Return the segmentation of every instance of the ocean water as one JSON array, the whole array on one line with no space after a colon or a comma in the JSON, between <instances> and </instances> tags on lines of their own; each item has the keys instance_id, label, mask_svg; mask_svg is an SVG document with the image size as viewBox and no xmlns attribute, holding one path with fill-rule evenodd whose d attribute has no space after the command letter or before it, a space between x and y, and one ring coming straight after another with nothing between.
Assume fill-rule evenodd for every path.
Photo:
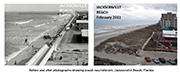
<instances>
[{"instance_id":1,"label":"ocean water","mask_svg":"<svg viewBox=\"0 0 180 75\"><path fill-rule=\"evenodd\" d=\"M152 25L149 23L115 23L109 22L111 23L94 23L94 33L97 34L102 33L109 32L117 30L122 30L127 29L132 27L143 26Z\"/></svg>"},{"instance_id":2,"label":"ocean water","mask_svg":"<svg viewBox=\"0 0 180 75\"><path fill-rule=\"evenodd\" d=\"M26 46L26 43L25 45L24 41L27 37L29 42L30 42L36 38L41 34L46 31L53 28L53 27L63 25L67 23L72 16L73 15L67 14L59 16L55 14L20 14L17 12L5 12L5 56L7 56L11 54L20 50ZM57 19L57 21L54 21L54 19ZM15 23L19 23L20 24L15 24ZM59 21L61 22L58 22Z\"/></svg>"}]
</instances>

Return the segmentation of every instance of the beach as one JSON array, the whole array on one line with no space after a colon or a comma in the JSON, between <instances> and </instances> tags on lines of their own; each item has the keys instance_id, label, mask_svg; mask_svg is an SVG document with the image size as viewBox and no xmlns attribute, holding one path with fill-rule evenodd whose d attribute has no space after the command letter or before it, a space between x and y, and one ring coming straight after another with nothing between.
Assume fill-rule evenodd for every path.
<instances>
[{"instance_id":1,"label":"beach","mask_svg":"<svg viewBox=\"0 0 180 75\"><path fill-rule=\"evenodd\" d=\"M142 26L140 27L135 27L127 29L123 31L122 32L121 30L122 34L116 34L116 36L114 31L114 36L112 32L112 35L108 36L110 34L106 35L108 34L104 34L104 36L100 37L97 38L102 38L105 37L105 41L101 42L99 45L95 46L95 50L98 51L99 51L103 50L107 52L107 53L112 51L117 52L122 52L120 51L124 52L125 50L125 52L136 53L133 51L136 51L142 47L145 41L149 38L153 31L157 31L160 29L157 27L160 27L156 24L152 24L154 25L151 25L143 27ZM97 37L95 35L95 41L97 41L96 39ZM111 37L109 38L107 37Z\"/></svg>"},{"instance_id":2,"label":"beach","mask_svg":"<svg viewBox=\"0 0 180 75\"><path fill-rule=\"evenodd\" d=\"M31 14L20 15L16 16L12 15L13 13L11 15L7 15L6 17L5 26L5 54L6 62L8 62L8 65L13 65L15 61L20 65L24 65L35 53L36 52L46 43L47 43L51 40L47 39L43 39L43 35L48 33L49 34L52 36L56 35L58 31L64 28L64 25L66 25L72 17L72 15L68 14L60 15L62 16L56 15L53 14L53 15ZM25 38L26 39L28 39L28 43L24 43ZM21 19L23 18L28 18L26 19ZM19 24L14 24L14 23L18 23ZM12 19L10 18L8 17L12 17ZM15 16L16 18L16 19L14 18ZM15 14L17 14L16 12Z\"/></svg>"},{"instance_id":3,"label":"beach","mask_svg":"<svg viewBox=\"0 0 180 75\"><path fill-rule=\"evenodd\" d=\"M148 55L150 57L155 57L160 58L158 57L163 57L167 59L173 59L177 57L177 55L176 53L160 52L147 51L141 50L141 48L144 44L147 39L151 36L152 32L161 30L160 29L160 27L158 24L155 24L144 27L135 27L128 29L125 30L124 29L124 33L120 34L118 34L119 31L115 31L112 33L108 33L95 36L95 47L94 56L101 58L108 59L115 61L121 62L126 64L127 65L137 65L139 64L144 65L148 64L150 65L154 65L154 63L148 63L143 59ZM102 38L104 39L99 41L97 38L101 39ZM168 63L165 65L169 65ZM121 31L122 33L123 31L123 30ZM139 51L139 53L136 52ZM108 38L109 37L111 38ZM99 43L101 44L98 44ZM96 63L96 60L95 61Z\"/></svg>"},{"instance_id":4,"label":"beach","mask_svg":"<svg viewBox=\"0 0 180 75\"><path fill-rule=\"evenodd\" d=\"M153 25L151 24L149 25L144 25L143 27L143 25L131 27L129 27L125 29L117 29L113 31L101 33L95 33L94 36L94 45L95 47L101 43L102 42L109 38L113 37L127 33L134 31L139 29L144 28L148 26Z\"/></svg>"},{"instance_id":5,"label":"beach","mask_svg":"<svg viewBox=\"0 0 180 75\"><path fill-rule=\"evenodd\" d=\"M88 63L88 43L81 43L73 42L77 40L77 38L72 38L76 35L81 35L81 31L77 31L75 26L73 26L67 31L66 32L64 36L63 35L61 42L60 40L58 47L57 45L57 50L55 54L54 52L54 56L56 59L51 60L47 61L46 65L82 65L84 63ZM59 58L62 57L62 59L60 60L57 59Z\"/></svg>"}]
</instances>

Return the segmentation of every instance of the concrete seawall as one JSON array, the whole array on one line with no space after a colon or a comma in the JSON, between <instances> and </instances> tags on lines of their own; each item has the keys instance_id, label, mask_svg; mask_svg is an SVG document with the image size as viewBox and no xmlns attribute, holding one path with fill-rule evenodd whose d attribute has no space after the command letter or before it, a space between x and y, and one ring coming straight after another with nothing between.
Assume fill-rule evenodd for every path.
<instances>
[{"instance_id":1,"label":"concrete seawall","mask_svg":"<svg viewBox=\"0 0 180 75\"><path fill-rule=\"evenodd\" d=\"M43 57L47 52L49 48L46 44L32 57L26 64L27 65L38 65L40 61L41 61Z\"/></svg>"}]
</instances>

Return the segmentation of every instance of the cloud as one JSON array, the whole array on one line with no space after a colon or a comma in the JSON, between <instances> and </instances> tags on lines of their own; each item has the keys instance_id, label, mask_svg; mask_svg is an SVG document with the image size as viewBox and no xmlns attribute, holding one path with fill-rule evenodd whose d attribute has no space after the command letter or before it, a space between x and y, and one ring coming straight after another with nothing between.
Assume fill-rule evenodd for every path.
<instances>
[{"instance_id":1,"label":"cloud","mask_svg":"<svg viewBox=\"0 0 180 75\"><path fill-rule=\"evenodd\" d=\"M177 12L177 4L142 4L145 8L149 9L162 10L168 11Z\"/></svg>"}]
</instances>

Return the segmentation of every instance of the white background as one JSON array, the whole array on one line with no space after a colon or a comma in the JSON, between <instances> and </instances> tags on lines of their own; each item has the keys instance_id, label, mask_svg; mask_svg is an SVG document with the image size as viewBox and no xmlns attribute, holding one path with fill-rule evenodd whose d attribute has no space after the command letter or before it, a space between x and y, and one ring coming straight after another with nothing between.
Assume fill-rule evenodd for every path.
<instances>
[{"instance_id":1,"label":"white background","mask_svg":"<svg viewBox=\"0 0 180 75\"><path fill-rule=\"evenodd\" d=\"M0 16L1 21L0 24L1 24L0 31L1 35L0 40L1 43L0 44L1 51L0 52L0 75L43 75L64 75L68 74L68 75L82 74L84 75L89 74L87 75L94 74L100 74L105 75L116 74L121 75L125 74L132 75L136 74L143 75L158 75L162 74L166 75L174 74L178 75L178 73L180 73L179 63L178 66L95 66L93 65L94 49L94 3L177 3L178 7L178 11L179 9L179 5L178 0L105 0L88 0L90 1L84 0L38 0L5 0L0 2L0 11L1 9ZM5 4L15 4L13 3L18 4L51 4L70 3L85 3L89 5L89 65L87 66L4 66L4 44L5 32L4 28L5 28L4 24L5 18L4 12ZM154 72L86 72L82 73L78 72L29 72L29 69L145 69L143 68L150 69L154 69ZM177 10L178 14L177 12L178 21L179 23L179 13ZM179 52L178 54L178 59L179 57ZM179 37L179 33L178 32L178 37ZM180 47L179 44L178 45L178 47ZM178 38L178 42L179 42L179 40ZM179 30L179 25L178 28Z\"/></svg>"}]
</instances>

